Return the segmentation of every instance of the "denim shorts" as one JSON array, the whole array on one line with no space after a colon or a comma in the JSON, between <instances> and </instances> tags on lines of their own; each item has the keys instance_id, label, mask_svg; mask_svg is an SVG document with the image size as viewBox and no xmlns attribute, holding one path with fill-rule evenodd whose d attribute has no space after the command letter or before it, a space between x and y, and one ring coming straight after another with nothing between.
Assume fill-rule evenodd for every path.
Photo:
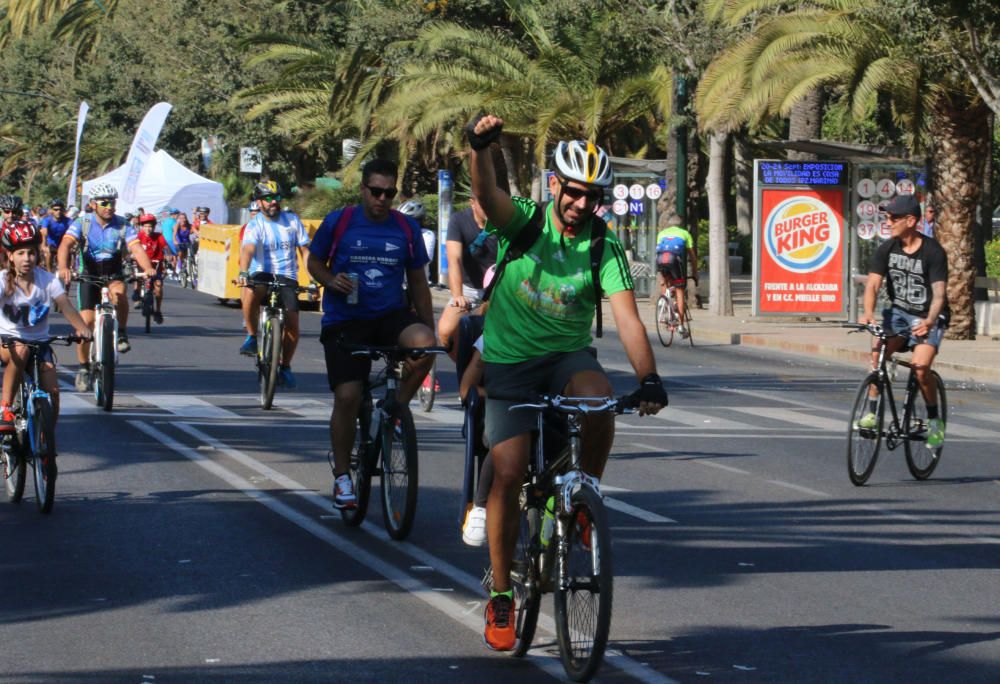
<instances>
[{"instance_id":1,"label":"denim shorts","mask_svg":"<svg viewBox=\"0 0 1000 684\"><path fill-rule=\"evenodd\" d=\"M901 336L907 339L907 348L911 349L919 344L929 344L938 350L943 337L945 326L940 318L935 326L929 330L929 335L921 337L912 333L912 326L924 318L896 307L883 310L883 327L887 333Z\"/></svg>"}]
</instances>

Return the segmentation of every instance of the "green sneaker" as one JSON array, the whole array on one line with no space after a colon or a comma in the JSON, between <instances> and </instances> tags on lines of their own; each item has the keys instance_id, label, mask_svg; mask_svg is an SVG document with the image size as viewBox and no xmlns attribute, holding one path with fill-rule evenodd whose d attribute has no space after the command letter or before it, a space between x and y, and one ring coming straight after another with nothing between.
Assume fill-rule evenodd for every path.
<instances>
[{"instance_id":1,"label":"green sneaker","mask_svg":"<svg viewBox=\"0 0 1000 684\"><path fill-rule=\"evenodd\" d=\"M861 429L874 429L877 425L877 415L873 412L869 412L862 417L857 423L857 427Z\"/></svg>"},{"instance_id":2,"label":"green sneaker","mask_svg":"<svg viewBox=\"0 0 1000 684\"><path fill-rule=\"evenodd\" d=\"M942 446L945 438L945 424L943 420L938 418L928 420L926 444L928 449L936 449Z\"/></svg>"}]
</instances>

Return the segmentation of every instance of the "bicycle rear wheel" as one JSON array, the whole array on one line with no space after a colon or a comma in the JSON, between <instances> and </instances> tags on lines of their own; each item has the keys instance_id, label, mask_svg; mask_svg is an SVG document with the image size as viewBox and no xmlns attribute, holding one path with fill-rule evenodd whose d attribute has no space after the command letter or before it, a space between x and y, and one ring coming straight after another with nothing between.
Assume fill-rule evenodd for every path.
<instances>
[{"instance_id":1,"label":"bicycle rear wheel","mask_svg":"<svg viewBox=\"0 0 1000 684\"><path fill-rule=\"evenodd\" d=\"M928 425L926 402L918 386L911 395L908 424L904 428L904 447L907 465L912 476L919 480L927 479L933 472L939 463L944 444L932 449L927 447L926 440ZM947 425L947 403L944 385L939 375L932 369L931 374L937 393L939 418Z\"/></svg>"},{"instance_id":2,"label":"bicycle rear wheel","mask_svg":"<svg viewBox=\"0 0 1000 684\"><path fill-rule=\"evenodd\" d=\"M381 485L383 516L383 522L388 533L394 540L404 540L411 530L415 515L418 490L418 450L415 430L412 415L407 407L400 407L395 418L390 416L382 425L382 474Z\"/></svg>"},{"instance_id":3,"label":"bicycle rear wheel","mask_svg":"<svg viewBox=\"0 0 1000 684\"><path fill-rule=\"evenodd\" d=\"M421 407L424 412L429 412L433 409L436 391L436 358L418 391L418 396Z\"/></svg>"},{"instance_id":4,"label":"bicycle rear wheel","mask_svg":"<svg viewBox=\"0 0 1000 684\"><path fill-rule=\"evenodd\" d=\"M53 506L57 472L53 417L54 413L50 402L47 398L34 399L34 414L31 419L31 444L33 456L33 468L36 499L39 511L44 514L50 513Z\"/></svg>"},{"instance_id":5,"label":"bicycle rear wheel","mask_svg":"<svg viewBox=\"0 0 1000 684\"><path fill-rule=\"evenodd\" d=\"M188 271L186 265L186 258L184 262L180 264L179 279L182 290L188 286Z\"/></svg>"},{"instance_id":6,"label":"bicycle rear wheel","mask_svg":"<svg viewBox=\"0 0 1000 684\"><path fill-rule=\"evenodd\" d=\"M691 321L690 310L690 306L685 307L685 321L689 346L693 347L694 346L692 330Z\"/></svg>"},{"instance_id":7,"label":"bicycle rear wheel","mask_svg":"<svg viewBox=\"0 0 1000 684\"><path fill-rule=\"evenodd\" d=\"M583 487L572 496L572 510L567 526L567 538L568 552L564 560L565 575L556 577L555 610L557 634L561 659L567 675L574 681L589 680L601 665L608 638L612 611L613 581L611 539L604 508L599 496L590 487Z\"/></svg>"},{"instance_id":8,"label":"bicycle rear wheel","mask_svg":"<svg viewBox=\"0 0 1000 684\"><path fill-rule=\"evenodd\" d=\"M260 358L259 365L260 399L261 405L264 410L272 408L277 379L278 368L281 350L282 330L281 320L274 316L266 318L261 334Z\"/></svg>"},{"instance_id":9,"label":"bicycle rear wheel","mask_svg":"<svg viewBox=\"0 0 1000 684\"><path fill-rule=\"evenodd\" d=\"M660 295L657 301L656 310L656 327L659 339L661 343L664 347L669 347L673 339L674 329L670 322L671 312L672 308L668 299L665 295Z\"/></svg>"},{"instance_id":10,"label":"bicycle rear wheel","mask_svg":"<svg viewBox=\"0 0 1000 684\"><path fill-rule=\"evenodd\" d=\"M15 435L4 437L0 447L0 457L3 471L0 475L5 478L5 489L9 502L18 503L22 500L26 481L26 464Z\"/></svg>"},{"instance_id":11,"label":"bicycle rear wheel","mask_svg":"<svg viewBox=\"0 0 1000 684\"><path fill-rule=\"evenodd\" d=\"M849 478L854 485L859 486L864 485L872 473L875 466L882 438L885 407L883 390L880 385L877 373L872 372L862 382L858 390L849 420L847 454ZM869 392L872 387L876 388L877 393L875 410L871 408Z\"/></svg>"},{"instance_id":12,"label":"bicycle rear wheel","mask_svg":"<svg viewBox=\"0 0 1000 684\"><path fill-rule=\"evenodd\" d=\"M96 403L107 412L111 411L113 407L115 376L115 345L114 320L109 316L101 317L100 345L97 358L97 366L95 370L94 388Z\"/></svg>"},{"instance_id":13,"label":"bicycle rear wheel","mask_svg":"<svg viewBox=\"0 0 1000 684\"><path fill-rule=\"evenodd\" d=\"M371 485L371 479L378 456L379 445L377 441L369 444L365 441L370 429L372 418L370 402L360 409L356 424L354 445L352 449L349 474L351 478L356 498L356 504L354 508L348 508L340 509L342 518L348 526L359 526L365 518L370 499Z\"/></svg>"},{"instance_id":14,"label":"bicycle rear wheel","mask_svg":"<svg viewBox=\"0 0 1000 684\"><path fill-rule=\"evenodd\" d=\"M515 547L511 565L510 581L515 601L515 618L516 640L512 655L516 657L523 657L531 647L537 624L541 599L541 590L538 565L540 556L539 535L541 524L541 511L537 506L528 504L526 492L522 489L521 498L519 538Z\"/></svg>"}]
</instances>

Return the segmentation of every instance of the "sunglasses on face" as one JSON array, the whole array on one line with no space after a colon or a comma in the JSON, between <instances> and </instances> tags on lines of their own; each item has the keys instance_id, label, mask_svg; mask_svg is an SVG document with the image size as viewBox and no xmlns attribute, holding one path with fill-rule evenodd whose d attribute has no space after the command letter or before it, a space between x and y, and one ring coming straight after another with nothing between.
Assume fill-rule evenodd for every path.
<instances>
[{"instance_id":1,"label":"sunglasses on face","mask_svg":"<svg viewBox=\"0 0 1000 684\"><path fill-rule=\"evenodd\" d=\"M113 207L117 204L115 200L101 200L94 203L101 208L108 208Z\"/></svg>"},{"instance_id":2,"label":"sunglasses on face","mask_svg":"<svg viewBox=\"0 0 1000 684\"><path fill-rule=\"evenodd\" d=\"M377 199L384 197L391 199L397 194L397 188L394 187L384 188L376 186L366 185L365 186L373 196Z\"/></svg>"},{"instance_id":3,"label":"sunglasses on face","mask_svg":"<svg viewBox=\"0 0 1000 684\"><path fill-rule=\"evenodd\" d=\"M281 194L269 194L261 197L260 200L266 203L277 202L282 200L283 198ZM207 212L200 212L198 213L203 215Z\"/></svg>"},{"instance_id":4,"label":"sunglasses on face","mask_svg":"<svg viewBox=\"0 0 1000 684\"><path fill-rule=\"evenodd\" d=\"M587 189L567 185L563 184L562 187L563 194L575 202L582 198L586 198L588 202L593 203L600 201L603 197L603 190L599 188Z\"/></svg>"}]
</instances>

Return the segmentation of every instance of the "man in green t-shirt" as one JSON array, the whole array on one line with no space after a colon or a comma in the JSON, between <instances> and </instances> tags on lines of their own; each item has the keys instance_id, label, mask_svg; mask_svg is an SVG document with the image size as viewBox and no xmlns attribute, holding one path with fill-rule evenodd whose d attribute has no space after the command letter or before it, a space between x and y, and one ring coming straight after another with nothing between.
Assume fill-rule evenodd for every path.
<instances>
[{"instance_id":1,"label":"man in green t-shirt","mask_svg":"<svg viewBox=\"0 0 1000 684\"><path fill-rule=\"evenodd\" d=\"M520 257L512 260L496 276L485 321L483 358L486 393L486 432L495 471L487 505L487 528L494 585L486 611L485 643L494 650L511 650L515 645L514 607L510 581L511 560L518 535L518 498L528 461L535 416L529 411L507 411L514 402L497 398L544 394L593 397L612 397L611 383L589 347L596 300L590 260L590 241L595 211L611 181L610 160L604 151L588 141L559 142L554 155L556 173L548 181L554 201L542 208L529 199L511 197L498 187L489 145L499 138L503 122L496 116L484 115L471 122L467 130L472 148L471 163L472 189L488 219L486 229L499 235L498 264L518 235L530 223L536 211L545 211L541 234ZM668 403L645 328L638 314L627 258L619 241L607 232L599 272L600 286L609 298L619 334L641 386L637 394L640 415L656 413ZM606 414L594 414L583 423L582 470L600 479L613 443L614 419Z\"/></svg>"}]
</instances>

